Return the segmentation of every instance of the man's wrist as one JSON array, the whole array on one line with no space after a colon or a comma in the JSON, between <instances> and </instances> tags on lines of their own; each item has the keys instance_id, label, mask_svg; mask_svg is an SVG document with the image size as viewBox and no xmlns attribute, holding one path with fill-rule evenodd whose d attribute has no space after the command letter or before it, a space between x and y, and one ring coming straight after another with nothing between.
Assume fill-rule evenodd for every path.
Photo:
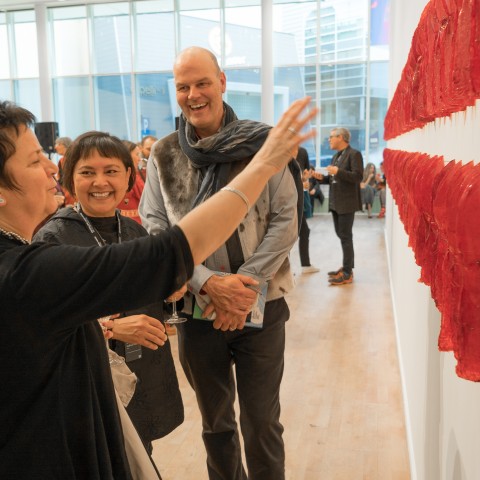
<instances>
[{"instance_id":1,"label":"man's wrist","mask_svg":"<svg viewBox=\"0 0 480 480\"><path fill-rule=\"evenodd\" d=\"M199 292L200 295L203 295L208 294L208 284L212 279L214 277L223 277L227 276L232 275L231 273L227 272L214 272L212 276L209 277L203 285Z\"/></svg>"}]
</instances>

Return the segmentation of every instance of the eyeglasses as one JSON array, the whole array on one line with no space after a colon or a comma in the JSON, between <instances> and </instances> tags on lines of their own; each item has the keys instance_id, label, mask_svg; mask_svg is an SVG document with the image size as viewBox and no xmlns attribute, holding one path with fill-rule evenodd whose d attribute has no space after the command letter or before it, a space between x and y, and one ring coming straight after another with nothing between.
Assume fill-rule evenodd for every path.
<instances>
[{"instance_id":1,"label":"eyeglasses","mask_svg":"<svg viewBox=\"0 0 480 480\"><path fill-rule=\"evenodd\" d=\"M330 135L328 138L330 139L335 137L339 137L341 135Z\"/></svg>"}]
</instances>

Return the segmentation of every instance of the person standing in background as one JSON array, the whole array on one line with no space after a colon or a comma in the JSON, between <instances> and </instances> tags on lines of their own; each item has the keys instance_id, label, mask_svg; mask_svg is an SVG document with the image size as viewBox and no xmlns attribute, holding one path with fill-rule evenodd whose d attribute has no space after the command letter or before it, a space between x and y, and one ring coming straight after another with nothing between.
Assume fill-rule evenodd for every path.
<instances>
[{"instance_id":1,"label":"person standing in background","mask_svg":"<svg viewBox=\"0 0 480 480\"><path fill-rule=\"evenodd\" d=\"M146 180L146 168L148 160L150 156L152 147L154 143L158 140L156 136L150 135L146 135L148 136L143 137L140 144L141 156L138 165L138 170L145 183Z\"/></svg>"},{"instance_id":2,"label":"person standing in background","mask_svg":"<svg viewBox=\"0 0 480 480\"><path fill-rule=\"evenodd\" d=\"M375 165L372 163L367 163L367 164L364 170L363 180L360 185L361 187L362 204L367 208L368 218L372 218L372 207L376 191L377 185L377 177Z\"/></svg>"},{"instance_id":3,"label":"person standing in background","mask_svg":"<svg viewBox=\"0 0 480 480\"><path fill-rule=\"evenodd\" d=\"M72 143L72 139L69 137L58 137L55 142L54 148L56 152L59 156L58 165L58 173L56 177L59 185L60 185L64 197L64 201L63 206L73 205L75 201L71 194L64 188L63 181L63 166L64 156L68 148Z\"/></svg>"},{"instance_id":4,"label":"person standing in background","mask_svg":"<svg viewBox=\"0 0 480 480\"><path fill-rule=\"evenodd\" d=\"M377 174L377 188L379 196L380 204L380 211L377 218L384 218L386 210L386 179L383 168L383 162L381 162L379 168L380 166L380 173Z\"/></svg>"},{"instance_id":5,"label":"person standing in background","mask_svg":"<svg viewBox=\"0 0 480 480\"><path fill-rule=\"evenodd\" d=\"M141 220L138 211L138 207L145 184L143 177L140 174L139 166L141 151L140 147L133 142L124 139L123 143L128 149L132 159L136 173L135 178L135 182L132 188L126 193L124 199L116 206L120 211L121 215L131 218L141 225Z\"/></svg>"},{"instance_id":6,"label":"person standing in background","mask_svg":"<svg viewBox=\"0 0 480 480\"><path fill-rule=\"evenodd\" d=\"M351 133L345 128L336 128L331 130L329 138L330 148L338 152L333 156L331 165L327 166L328 175L324 176L315 172L314 176L323 182L329 184L329 210L332 214L335 231L341 242L343 257L343 265L338 270L328 272L330 285L345 285L353 282L354 255L353 238L353 227L355 212L362 210L360 182L362 182L364 169L362 153L350 146Z\"/></svg>"},{"instance_id":7,"label":"person standing in background","mask_svg":"<svg viewBox=\"0 0 480 480\"><path fill-rule=\"evenodd\" d=\"M309 247L309 240L310 230L306 219L308 216L306 211L304 209L304 215L302 216L298 242L301 266L303 274L312 273L316 273L320 269L310 264ZM306 190L308 194L304 197L306 202L308 202L309 211L313 214L313 209L312 211L309 191L310 185L309 179L311 175L311 167L309 161L308 153L306 149L300 146L296 159L301 169L303 181L304 181Z\"/></svg>"}]
</instances>

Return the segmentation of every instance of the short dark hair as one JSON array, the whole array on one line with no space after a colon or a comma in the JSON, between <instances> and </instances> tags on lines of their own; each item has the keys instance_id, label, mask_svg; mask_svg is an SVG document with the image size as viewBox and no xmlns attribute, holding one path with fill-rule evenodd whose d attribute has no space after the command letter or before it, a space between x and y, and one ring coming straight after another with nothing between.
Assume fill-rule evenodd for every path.
<instances>
[{"instance_id":1,"label":"short dark hair","mask_svg":"<svg viewBox=\"0 0 480 480\"><path fill-rule=\"evenodd\" d=\"M130 153L134 151L137 148L139 148L138 144L135 143L129 140L123 140L122 143L126 146Z\"/></svg>"},{"instance_id":2,"label":"short dark hair","mask_svg":"<svg viewBox=\"0 0 480 480\"><path fill-rule=\"evenodd\" d=\"M34 125L36 118L30 111L18 106L14 102L4 101L0 103L0 185L15 190L19 190L18 186L13 179L7 172L5 168L7 160L16 153L15 141L20 134L20 128L24 125L27 129Z\"/></svg>"},{"instance_id":3,"label":"short dark hair","mask_svg":"<svg viewBox=\"0 0 480 480\"><path fill-rule=\"evenodd\" d=\"M130 168L130 175L128 183L128 192L132 189L135 183L136 174L134 165L129 151L122 141L117 137L105 132L91 131L83 134L76 138L65 153L63 168L63 186L74 196L74 170L76 165L80 160L88 158L95 152L106 158L117 158L122 161L126 169Z\"/></svg>"}]
</instances>

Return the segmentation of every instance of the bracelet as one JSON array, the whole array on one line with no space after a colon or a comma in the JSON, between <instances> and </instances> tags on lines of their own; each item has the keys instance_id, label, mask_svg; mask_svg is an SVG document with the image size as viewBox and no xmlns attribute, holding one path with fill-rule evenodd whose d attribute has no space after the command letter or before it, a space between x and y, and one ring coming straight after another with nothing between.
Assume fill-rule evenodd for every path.
<instances>
[{"instance_id":1,"label":"bracelet","mask_svg":"<svg viewBox=\"0 0 480 480\"><path fill-rule=\"evenodd\" d=\"M242 199L246 206L247 210L247 215L251 207L250 206L249 201L247 197L244 193L239 190L229 186L224 186L226 187L221 188L221 191L228 191L233 193L237 195Z\"/></svg>"}]
</instances>

